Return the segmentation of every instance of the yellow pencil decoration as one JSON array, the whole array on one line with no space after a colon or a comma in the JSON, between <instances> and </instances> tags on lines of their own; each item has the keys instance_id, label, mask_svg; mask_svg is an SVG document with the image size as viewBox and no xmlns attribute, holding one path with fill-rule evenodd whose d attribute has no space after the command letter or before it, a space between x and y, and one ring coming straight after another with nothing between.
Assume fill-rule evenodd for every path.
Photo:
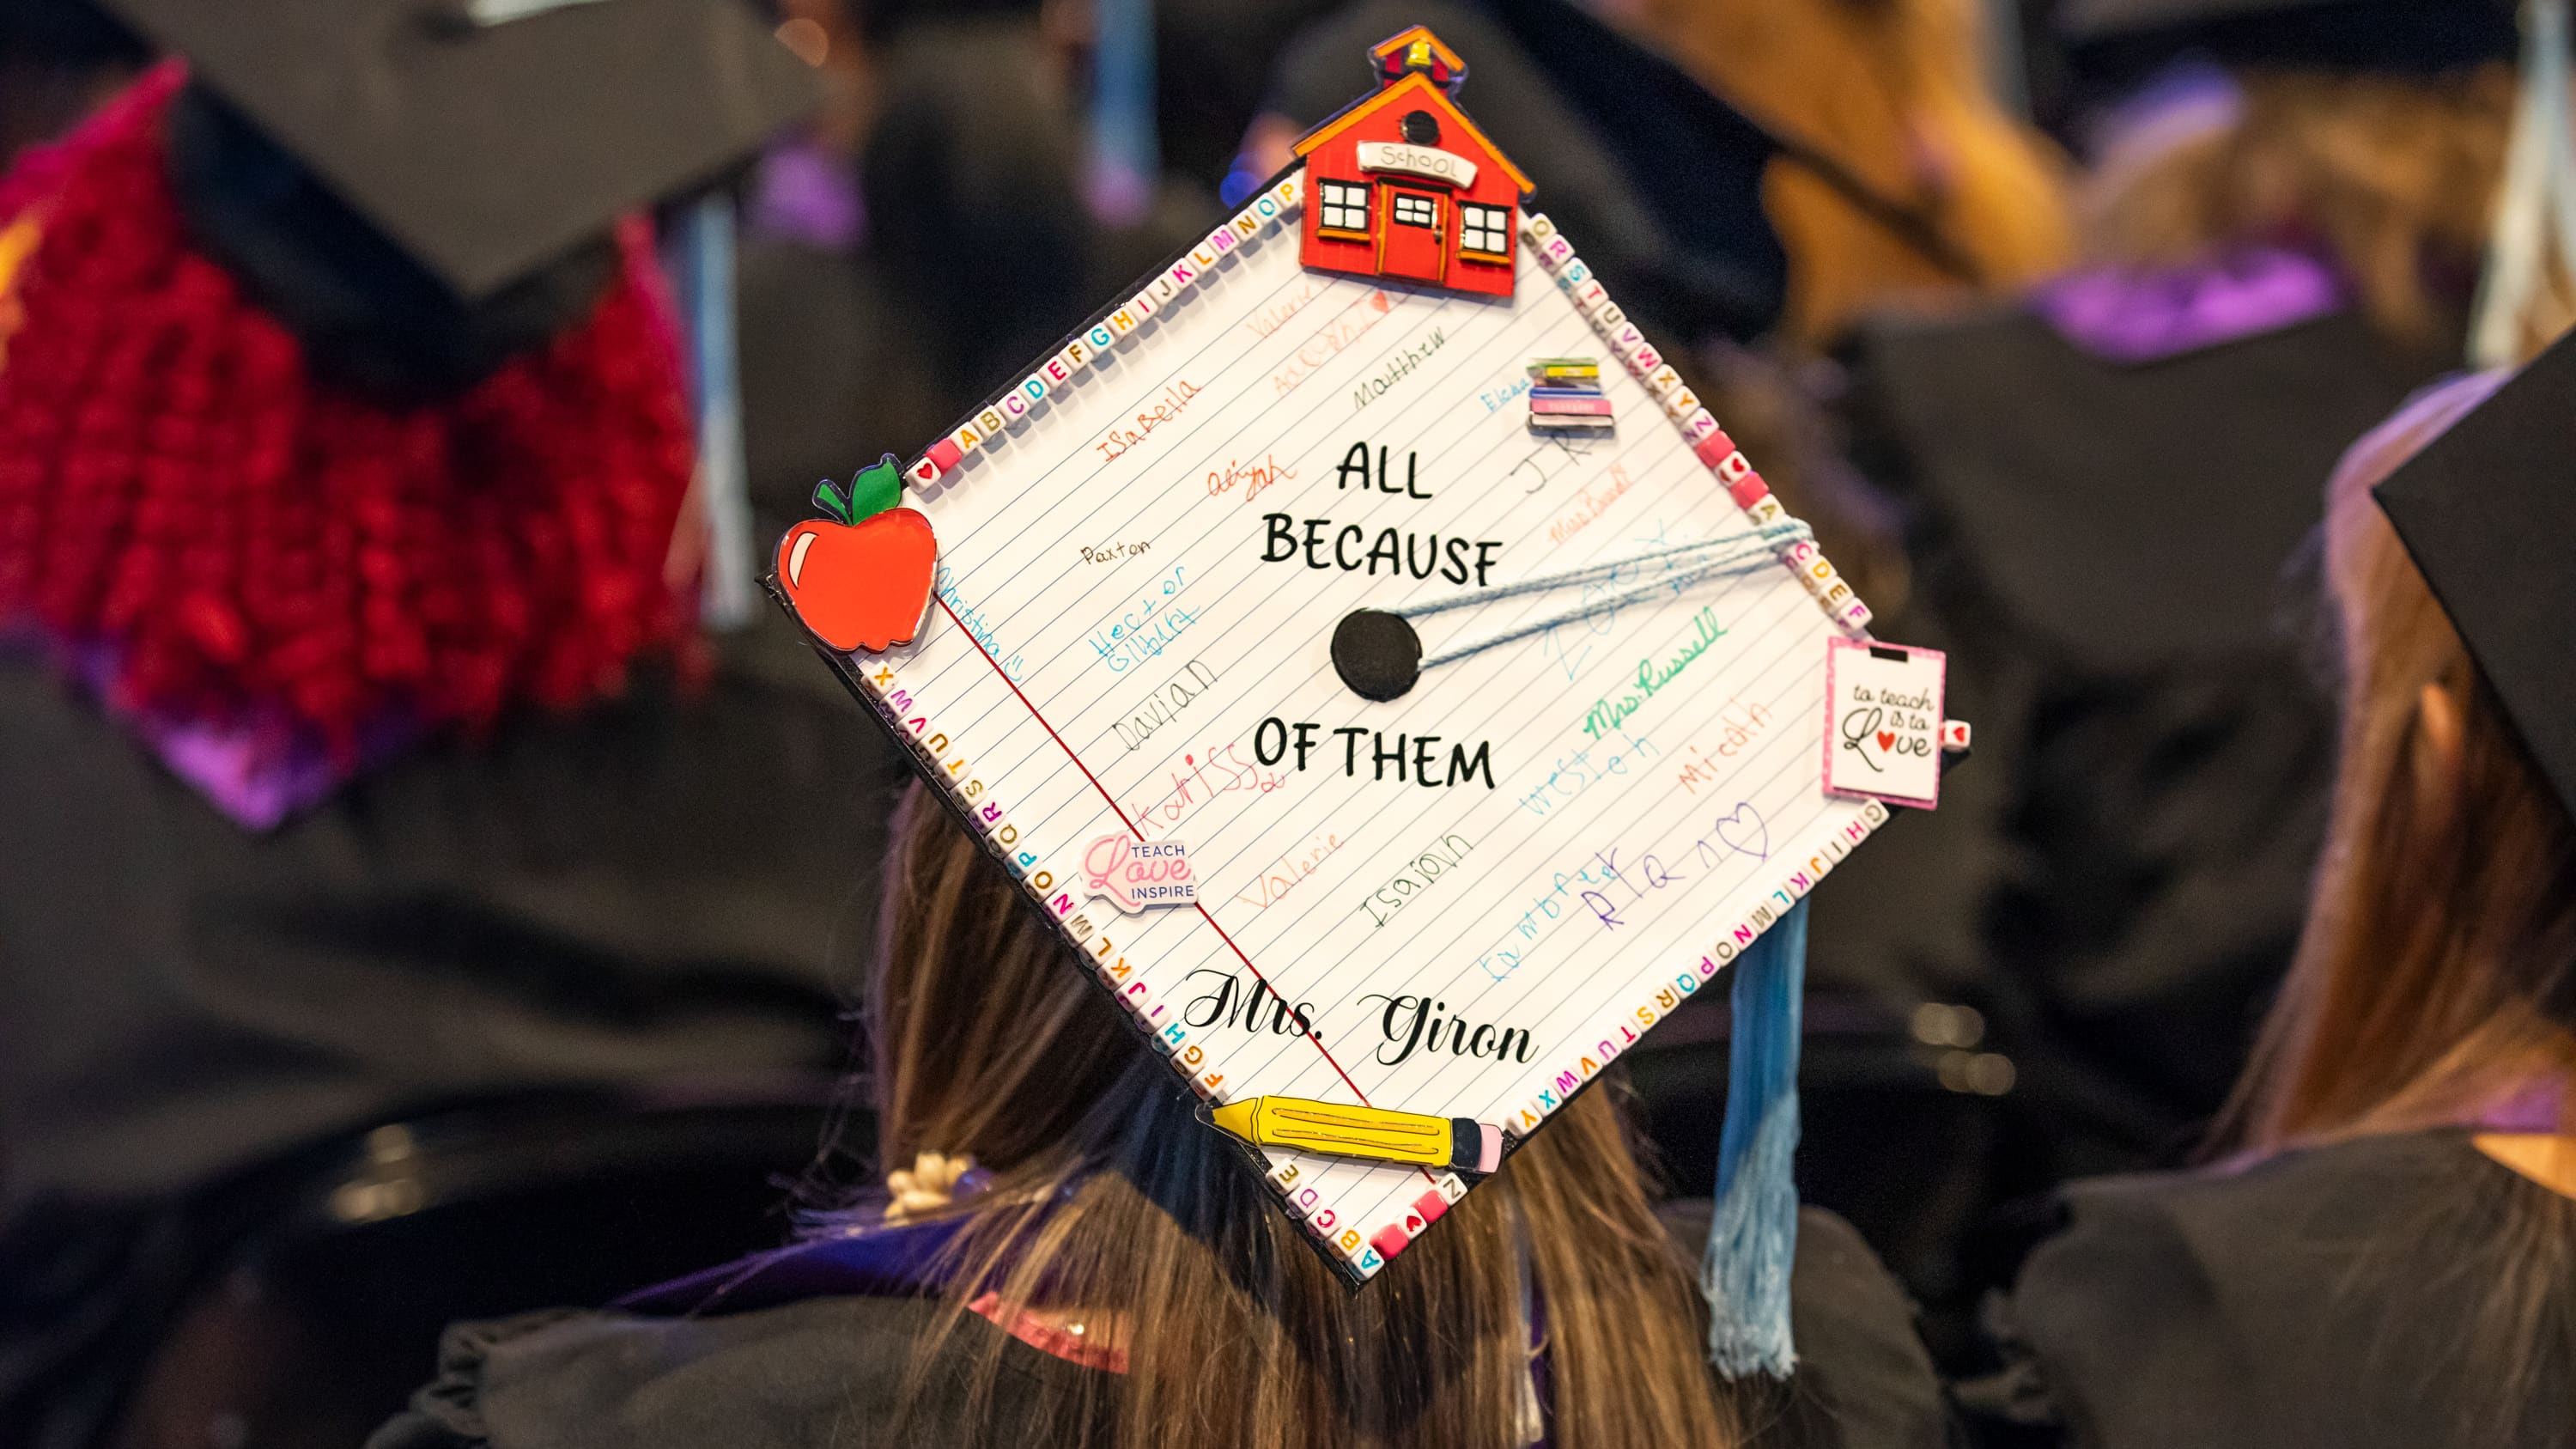
<instances>
[{"instance_id":1,"label":"yellow pencil decoration","mask_svg":"<svg viewBox=\"0 0 2576 1449\"><path fill-rule=\"evenodd\" d=\"M1278 1096L1251 1097L1208 1110L1213 1125L1248 1143L1342 1156L1490 1173L1499 1165L1502 1135L1499 1128L1470 1119L1432 1116L1359 1105L1339 1104Z\"/></svg>"}]
</instances>

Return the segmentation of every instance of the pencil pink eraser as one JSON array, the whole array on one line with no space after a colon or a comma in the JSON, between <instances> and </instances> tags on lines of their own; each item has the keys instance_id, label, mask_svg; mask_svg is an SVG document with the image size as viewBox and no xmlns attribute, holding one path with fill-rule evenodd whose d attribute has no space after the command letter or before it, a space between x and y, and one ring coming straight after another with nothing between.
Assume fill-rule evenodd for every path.
<instances>
[{"instance_id":1,"label":"pencil pink eraser","mask_svg":"<svg viewBox=\"0 0 2576 1449\"><path fill-rule=\"evenodd\" d=\"M1498 1169L1501 1157L1502 1135L1499 1127L1488 1123L1479 1123L1479 1151L1474 1170L1482 1174L1490 1174Z\"/></svg>"}]
</instances>

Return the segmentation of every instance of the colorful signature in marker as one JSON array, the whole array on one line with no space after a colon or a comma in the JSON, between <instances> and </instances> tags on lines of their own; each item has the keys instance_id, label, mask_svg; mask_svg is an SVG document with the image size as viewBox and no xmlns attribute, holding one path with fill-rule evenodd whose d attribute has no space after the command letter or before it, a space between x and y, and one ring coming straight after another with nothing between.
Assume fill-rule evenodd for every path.
<instances>
[{"instance_id":1,"label":"colorful signature in marker","mask_svg":"<svg viewBox=\"0 0 2576 1449\"><path fill-rule=\"evenodd\" d=\"M1206 475L1206 490L1209 497L1220 497L1241 488L1241 501L1248 503L1279 482L1294 480L1299 476L1294 468L1281 464L1273 454L1265 454L1260 461L1248 464L1238 459L1230 459L1222 469L1212 469Z\"/></svg>"},{"instance_id":2,"label":"colorful signature in marker","mask_svg":"<svg viewBox=\"0 0 2576 1449\"><path fill-rule=\"evenodd\" d=\"M1169 771L1170 789L1152 803L1130 810L1131 816L1146 833L1172 830L1200 808L1222 796L1244 793L1268 794L1287 784L1287 774L1251 765L1242 758L1240 743L1228 743L1212 750L1185 752L1183 766Z\"/></svg>"},{"instance_id":3,"label":"colorful signature in marker","mask_svg":"<svg viewBox=\"0 0 2576 1449\"><path fill-rule=\"evenodd\" d=\"M1180 566L1142 594L1136 607L1101 629L1096 629L1089 641L1098 661L1105 663L1113 673L1123 673L1133 665L1157 656L1199 619L1195 611L1175 606L1174 601L1185 587L1186 566Z\"/></svg>"},{"instance_id":4,"label":"colorful signature in marker","mask_svg":"<svg viewBox=\"0 0 2576 1449\"><path fill-rule=\"evenodd\" d=\"M1700 609L1693 617L1693 638L1661 665L1652 659L1642 660L1637 665L1635 690L1615 697L1604 696L1589 709L1582 724L1585 733L1596 740L1615 730L1683 672L1728 632L1717 623L1713 606Z\"/></svg>"},{"instance_id":5,"label":"colorful signature in marker","mask_svg":"<svg viewBox=\"0 0 2576 1449\"><path fill-rule=\"evenodd\" d=\"M1162 396L1151 405L1140 410L1133 416L1133 426L1121 425L1110 428L1094 446L1104 459L1114 461L1144 441L1154 431L1179 417L1202 389L1188 380L1180 380L1166 388Z\"/></svg>"}]
</instances>

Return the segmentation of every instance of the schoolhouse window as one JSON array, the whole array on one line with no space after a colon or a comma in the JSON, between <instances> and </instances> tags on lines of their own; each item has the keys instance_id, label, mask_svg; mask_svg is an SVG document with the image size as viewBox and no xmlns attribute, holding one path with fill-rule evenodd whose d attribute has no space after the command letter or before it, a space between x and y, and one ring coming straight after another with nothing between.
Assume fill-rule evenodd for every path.
<instances>
[{"instance_id":1,"label":"schoolhouse window","mask_svg":"<svg viewBox=\"0 0 2576 1449\"><path fill-rule=\"evenodd\" d=\"M1368 211L1368 188L1362 184L1325 180L1319 183L1320 226L1324 229L1365 233L1369 230Z\"/></svg>"},{"instance_id":2,"label":"schoolhouse window","mask_svg":"<svg viewBox=\"0 0 2576 1449\"><path fill-rule=\"evenodd\" d=\"M1428 229L1436 225L1436 208L1431 197L1399 192L1394 201L1394 219L1397 224Z\"/></svg>"},{"instance_id":3,"label":"schoolhouse window","mask_svg":"<svg viewBox=\"0 0 2576 1449\"><path fill-rule=\"evenodd\" d=\"M1461 247L1463 251L1498 258L1507 254L1509 223L1509 209L1462 203L1461 208Z\"/></svg>"}]
</instances>

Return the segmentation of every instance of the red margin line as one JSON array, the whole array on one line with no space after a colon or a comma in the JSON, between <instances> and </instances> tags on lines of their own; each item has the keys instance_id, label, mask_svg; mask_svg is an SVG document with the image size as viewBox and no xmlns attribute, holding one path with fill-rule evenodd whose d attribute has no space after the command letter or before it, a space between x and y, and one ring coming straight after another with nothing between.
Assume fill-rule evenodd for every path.
<instances>
[{"instance_id":1,"label":"red margin line","mask_svg":"<svg viewBox=\"0 0 2576 1449\"><path fill-rule=\"evenodd\" d=\"M1006 685L1054 740L1139 841L1146 839L1115 800L1034 706L971 629L967 628L944 599L934 594L934 599L957 627L975 646Z\"/></svg>"},{"instance_id":2,"label":"red margin line","mask_svg":"<svg viewBox=\"0 0 2576 1449\"><path fill-rule=\"evenodd\" d=\"M1016 684L971 629L967 628L944 599L933 593L934 600L1018 698L1137 839L1146 839L1111 795ZM1197 911L1264 988L1279 996L1266 977L1216 921L1203 904L1196 904ZM1307 1035L1324 1059L1364 1105L1372 1105L1318 1036L1311 1032Z\"/></svg>"}]
</instances>

